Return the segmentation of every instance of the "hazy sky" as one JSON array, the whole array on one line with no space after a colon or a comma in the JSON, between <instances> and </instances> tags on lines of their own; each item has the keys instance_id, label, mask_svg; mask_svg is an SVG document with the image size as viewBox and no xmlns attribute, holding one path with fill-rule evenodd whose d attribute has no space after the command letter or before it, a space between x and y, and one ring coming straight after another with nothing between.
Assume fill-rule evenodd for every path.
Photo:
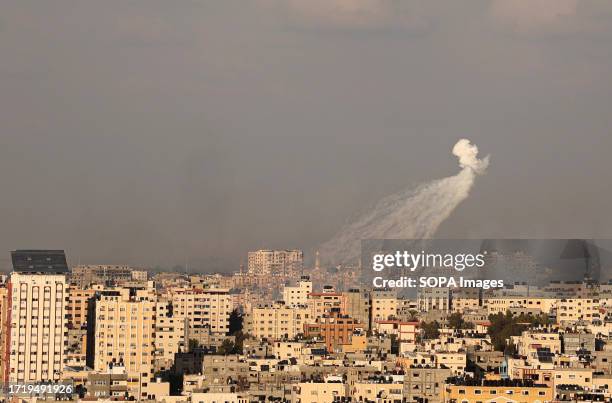
<instances>
[{"instance_id":1,"label":"hazy sky","mask_svg":"<svg viewBox=\"0 0 612 403\"><path fill-rule=\"evenodd\" d=\"M331 237L347 220L383 196L424 181L455 174L459 169L450 149L459 138L467 137L492 156L488 174L479 178L471 195L439 229L439 237L612 237L612 3L608 0L390 1L362 0L38 1L0 0L0 252L0 267L8 265L9 250L17 248L65 248L72 263L183 264L186 260L199 269L233 269L250 248L312 248Z\"/></svg>"}]
</instances>

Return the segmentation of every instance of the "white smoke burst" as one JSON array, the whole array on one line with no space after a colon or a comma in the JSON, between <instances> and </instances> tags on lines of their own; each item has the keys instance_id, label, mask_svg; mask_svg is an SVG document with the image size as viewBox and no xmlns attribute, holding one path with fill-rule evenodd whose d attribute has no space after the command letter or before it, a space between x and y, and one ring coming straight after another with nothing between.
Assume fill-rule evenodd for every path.
<instances>
[{"instance_id":1,"label":"white smoke burst","mask_svg":"<svg viewBox=\"0 0 612 403\"><path fill-rule=\"evenodd\" d=\"M477 158L478 148L466 139L460 139L453 148L452 153L459 158L459 164L462 170L456 175L422 184L415 189L408 189L383 198L370 210L342 229L330 240L322 245L320 249L321 258L326 262L332 264L354 264L358 261L360 252L360 241L366 239L427 239L433 236L442 222L446 220L459 204L467 198L477 175L484 174L489 162L489 155L481 160Z\"/></svg>"}]
</instances>

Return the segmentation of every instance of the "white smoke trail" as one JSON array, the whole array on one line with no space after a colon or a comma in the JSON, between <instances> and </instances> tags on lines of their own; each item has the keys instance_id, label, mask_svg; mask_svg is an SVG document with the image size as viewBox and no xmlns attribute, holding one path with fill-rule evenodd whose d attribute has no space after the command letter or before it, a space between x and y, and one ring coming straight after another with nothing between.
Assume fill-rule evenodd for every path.
<instances>
[{"instance_id":1,"label":"white smoke trail","mask_svg":"<svg viewBox=\"0 0 612 403\"><path fill-rule=\"evenodd\" d=\"M478 148L466 139L461 139L454 146L452 152L459 160L459 164L462 169L457 175L432 181L419 186L415 189L408 189L386 197L379 201L373 208L345 227L330 240L321 246L320 253L323 260L332 264L341 264L356 263L359 257L361 239L427 239L433 236L441 223L446 220L457 206L467 198L477 175L484 173L489 163L489 155L480 161L477 157Z\"/></svg>"}]
</instances>

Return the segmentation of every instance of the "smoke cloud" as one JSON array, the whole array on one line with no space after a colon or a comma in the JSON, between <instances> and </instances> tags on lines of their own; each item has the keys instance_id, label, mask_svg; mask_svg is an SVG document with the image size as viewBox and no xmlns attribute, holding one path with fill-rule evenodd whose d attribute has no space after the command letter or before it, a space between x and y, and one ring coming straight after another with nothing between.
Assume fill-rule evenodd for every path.
<instances>
[{"instance_id":1,"label":"smoke cloud","mask_svg":"<svg viewBox=\"0 0 612 403\"><path fill-rule=\"evenodd\" d=\"M360 241L364 239L427 239L433 236L442 222L446 220L460 203L468 197L477 175L484 174L489 162L489 155L482 160L477 158L478 148L466 139L460 139L453 148L452 153L458 157L461 170L458 174L423 184L414 189L407 189L383 198L371 209L346 226L320 248L321 257L326 264L355 264L358 260L360 252Z\"/></svg>"}]
</instances>

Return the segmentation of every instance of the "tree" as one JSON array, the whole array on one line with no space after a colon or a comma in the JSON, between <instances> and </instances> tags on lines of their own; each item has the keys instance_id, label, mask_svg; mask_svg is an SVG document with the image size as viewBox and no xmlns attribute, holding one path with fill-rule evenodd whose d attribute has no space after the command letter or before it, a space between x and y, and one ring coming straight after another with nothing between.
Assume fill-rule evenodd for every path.
<instances>
[{"instance_id":1,"label":"tree","mask_svg":"<svg viewBox=\"0 0 612 403\"><path fill-rule=\"evenodd\" d=\"M239 313L237 309L234 309L231 313L229 319L229 335L233 335L243 329L243 318L242 314Z\"/></svg>"},{"instance_id":2,"label":"tree","mask_svg":"<svg viewBox=\"0 0 612 403\"><path fill-rule=\"evenodd\" d=\"M429 323L423 322L422 321L421 327L423 330L423 338L426 339L435 339L439 337L440 333L439 331L440 327L439 323L436 321L434 321Z\"/></svg>"},{"instance_id":3,"label":"tree","mask_svg":"<svg viewBox=\"0 0 612 403\"><path fill-rule=\"evenodd\" d=\"M457 312L456 313L452 313L448 318L448 326L456 330L464 328L465 322L461 314L462 313Z\"/></svg>"},{"instance_id":4,"label":"tree","mask_svg":"<svg viewBox=\"0 0 612 403\"><path fill-rule=\"evenodd\" d=\"M201 346L198 340L194 339L189 339L188 344L188 351L192 351L197 349L201 347Z\"/></svg>"},{"instance_id":5,"label":"tree","mask_svg":"<svg viewBox=\"0 0 612 403\"><path fill-rule=\"evenodd\" d=\"M463 329L471 329L475 326L473 324L464 320L462 314L458 312L457 312L450 315L447 320L448 322L449 327L456 330Z\"/></svg>"},{"instance_id":6,"label":"tree","mask_svg":"<svg viewBox=\"0 0 612 403\"><path fill-rule=\"evenodd\" d=\"M233 342L229 339L225 339L217 350L217 354L224 355L233 354L236 352L234 352L236 348L235 343Z\"/></svg>"},{"instance_id":7,"label":"tree","mask_svg":"<svg viewBox=\"0 0 612 403\"><path fill-rule=\"evenodd\" d=\"M243 331L239 331L234 334L235 338L234 347L234 353L237 354L243 354L243 346L244 340L248 338L250 334L246 333L241 332Z\"/></svg>"},{"instance_id":8,"label":"tree","mask_svg":"<svg viewBox=\"0 0 612 403\"><path fill-rule=\"evenodd\" d=\"M544 326L550 323L547 315L542 315L534 316L521 314L517 316L513 316L509 310L505 314L501 313L496 314L489 317L491 324L489 327L488 332L491 337L495 350L513 353L513 347L506 341L512 336L517 336L530 327L535 326Z\"/></svg>"}]
</instances>

